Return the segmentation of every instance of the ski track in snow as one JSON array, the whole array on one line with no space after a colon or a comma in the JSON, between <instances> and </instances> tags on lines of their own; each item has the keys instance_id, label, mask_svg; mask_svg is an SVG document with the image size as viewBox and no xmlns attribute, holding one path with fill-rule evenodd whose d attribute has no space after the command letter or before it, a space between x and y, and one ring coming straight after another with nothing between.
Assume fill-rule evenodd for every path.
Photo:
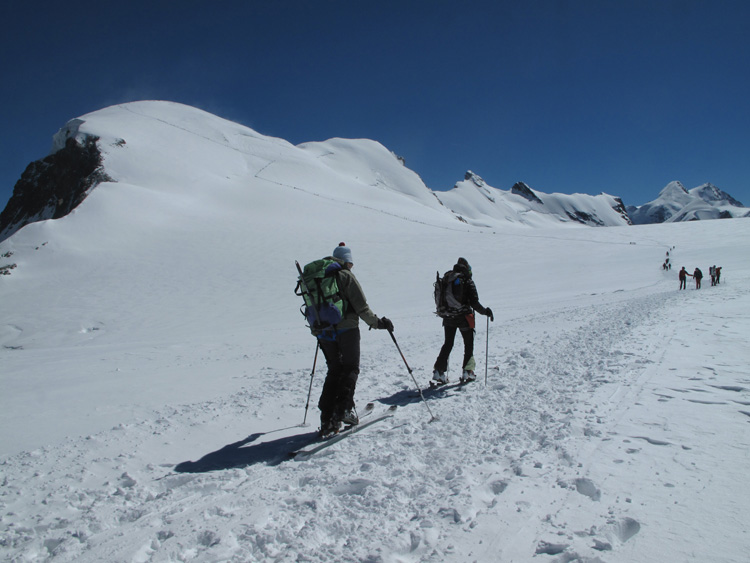
<instances>
[{"instance_id":1,"label":"ski track in snow","mask_svg":"<svg viewBox=\"0 0 750 563\"><path fill-rule=\"evenodd\" d=\"M533 553L551 555L602 551L615 549L640 531L641 525L623 505L600 502L603 486L585 475L587 448L607 433L617 398L603 402L595 397L599 389L624 401L628 387L635 386L662 342L649 338L663 322L664 313L679 296L672 291L601 306L589 306L539 315L497 330L497 350L489 356L488 386L484 386L481 370L476 384L425 394L439 421L430 423L425 407L401 375L379 372L374 358L364 358L358 400L366 388L381 403L402 405L392 421L377 425L305 462L286 461L290 438L269 439L256 445L257 435L226 447L216 466L178 460L161 464L147 463L145 454L181 438L178 433L228 418L246 419L259 401L272 401L306 392L306 373L281 374L269 367L260 374L266 382L263 396L246 390L217 401L162 410L143 422L11 457L3 463L0 496L3 513L2 547L12 560L97 561L483 561L502 553L501 561L527 560ZM573 498L599 504L585 527L573 531L558 521L558 513ZM548 506L535 506L523 498L524 487L548 487ZM545 520L549 536L528 538L524 522L537 518ZM20 503L39 507L36 514L17 515L13 507ZM660 443L646 436L632 438L634 449ZM475 534L475 549L465 552L472 543L458 539L464 534ZM437 347L437 339L417 344L426 349ZM299 428L286 435L311 433L315 428ZM312 402L308 420L315 424L317 413ZM179 463L191 473L171 471Z\"/></svg>"}]
</instances>

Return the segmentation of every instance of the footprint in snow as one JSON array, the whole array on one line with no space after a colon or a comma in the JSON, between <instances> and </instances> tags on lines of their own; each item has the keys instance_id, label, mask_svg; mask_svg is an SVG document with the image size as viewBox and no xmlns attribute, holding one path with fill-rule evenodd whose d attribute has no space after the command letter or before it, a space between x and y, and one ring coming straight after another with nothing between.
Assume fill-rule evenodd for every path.
<instances>
[{"instance_id":1,"label":"footprint in snow","mask_svg":"<svg viewBox=\"0 0 750 563\"><path fill-rule=\"evenodd\" d=\"M687 399L689 402L698 404L713 405L724 405L728 403L721 401L711 401L705 400L691 399Z\"/></svg>"},{"instance_id":2,"label":"footprint in snow","mask_svg":"<svg viewBox=\"0 0 750 563\"><path fill-rule=\"evenodd\" d=\"M590 479L586 478L576 478L575 483L576 491L581 494L588 497L594 501L599 501L601 498L601 491Z\"/></svg>"},{"instance_id":3,"label":"footprint in snow","mask_svg":"<svg viewBox=\"0 0 750 563\"><path fill-rule=\"evenodd\" d=\"M647 442L653 445L664 446L671 445L670 443L665 441L654 439L648 437L642 436L634 436L631 438L644 440Z\"/></svg>"}]
</instances>

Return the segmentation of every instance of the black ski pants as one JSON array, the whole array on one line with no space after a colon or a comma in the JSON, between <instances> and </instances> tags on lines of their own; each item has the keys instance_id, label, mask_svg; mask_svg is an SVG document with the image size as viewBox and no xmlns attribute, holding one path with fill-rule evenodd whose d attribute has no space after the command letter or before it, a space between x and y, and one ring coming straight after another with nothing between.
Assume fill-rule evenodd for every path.
<instances>
[{"instance_id":1,"label":"black ski pants","mask_svg":"<svg viewBox=\"0 0 750 563\"><path fill-rule=\"evenodd\" d=\"M342 417L345 412L354 407L354 395L360 368L360 328L353 328L337 334L335 340L319 339L320 347L326 359L328 370L318 405L321 411L321 421L326 422L333 417Z\"/></svg>"},{"instance_id":2,"label":"black ski pants","mask_svg":"<svg viewBox=\"0 0 750 563\"><path fill-rule=\"evenodd\" d=\"M446 372L448 367L448 362L454 343L457 330L460 329L464 344L464 356L462 366L462 370L469 362L473 356L474 340L475 330L469 326L461 327L444 325L445 340L434 366L435 369L442 373Z\"/></svg>"}]
</instances>

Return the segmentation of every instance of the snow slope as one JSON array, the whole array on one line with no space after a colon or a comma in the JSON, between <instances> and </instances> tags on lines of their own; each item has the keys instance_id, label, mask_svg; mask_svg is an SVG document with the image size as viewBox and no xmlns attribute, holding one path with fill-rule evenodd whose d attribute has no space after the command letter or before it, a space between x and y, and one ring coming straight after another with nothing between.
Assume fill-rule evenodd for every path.
<instances>
[{"instance_id":1,"label":"snow slope","mask_svg":"<svg viewBox=\"0 0 750 563\"><path fill-rule=\"evenodd\" d=\"M179 107L171 117L145 104L127 131L113 112L111 124L95 119L83 123L102 137L108 171L118 182L99 185L75 212L60 220L31 224L0 244L0 264L17 263L10 276L0 276L0 425L0 557L10 561L592 561L743 561L749 553L750 492L743 485L749 458L750 380L747 373L750 223L741 220L640 226L617 229L480 227L462 223L411 187L408 170L378 177L341 151L338 141L294 147L283 141L253 135L211 116L191 121ZM353 249L356 273L376 314L393 319L397 340L420 386L426 386L443 336L431 302L433 276L464 255L472 264L482 304L493 308L497 322L477 321L478 383L424 394L434 423L388 333L363 330L358 404L399 405L396 415L302 463L288 459L287 452L310 440L317 421L316 401L326 371L321 356L311 378L315 346L298 310L294 264L327 255L341 239ZM676 268L724 266L721 286L677 292L676 273L660 270L667 249ZM389 152L365 140L367 158L387 161ZM293 166L308 157L320 172L302 177ZM311 379L312 397L304 428L302 424ZM182 169L164 166L164 161L181 158Z\"/></svg>"},{"instance_id":2,"label":"snow slope","mask_svg":"<svg viewBox=\"0 0 750 563\"><path fill-rule=\"evenodd\" d=\"M538 193L544 198L530 201L511 191L505 192L485 185L483 180L472 173L472 188L462 188L460 183L451 192L438 194L427 188L415 172L407 168L403 160L375 141L364 139L333 139L294 146L283 140L264 136L251 129L184 105L168 102L143 101L108 107L72 120L53 137L52 153L58 151L73 137L82 145L89 139L98 139L104 162L103 169L84 182L83 195L92 191L87 187L104 177L123 183L174 193L175 186L181 196L203 192L206 186L232 185L250 187L272 184L375 209L414 220L428 220L442 224L448 219L466 221L476 225L505 225L509 222L527 226L554 225L561 222L573 225L616 226L629 224L620 201L605 194L594 196ZM61 179L56 179L49 162L37 161L29 170L46 172L25 174L4 213L0 237L7 238L27 223L68 213L63 204L69 197L60 199ZM36 181L37 194L47 194L41 203L30 197ZM64 179L69 182L76 172L69 169Z\"/></svg>"}]
</instances>

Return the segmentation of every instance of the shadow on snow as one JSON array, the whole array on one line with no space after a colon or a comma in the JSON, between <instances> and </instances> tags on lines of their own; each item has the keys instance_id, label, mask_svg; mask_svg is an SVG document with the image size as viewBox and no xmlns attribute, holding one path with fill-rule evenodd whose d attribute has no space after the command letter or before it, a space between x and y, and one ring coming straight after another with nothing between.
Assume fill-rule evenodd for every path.
<instances>
[{"instance_id":1,"label":"shadow on snow","mask_svg":"<svg viewBox=\"0 0 750 563\"><path fill-rule=\"evenodd\" d=\"M265 433L255 433L242 440L227 445L213 452L207 454L197 461L185 461L176 465L174 471L180 473L200 473L238 468L261 463L271 466L275 466L293 458L291 453L319 440L317 431L312 431L254 444L261 436L282 430ZM421 401L417 389L405 389L377 401L382 404L389 406L395 405L402 406ZM423 390L424 397L439 396L453 386L449 385L444 388L428 389Z\"/></svg>"},{"instance_id":2,"label":"shadow on snow","mask_svg":"<svg viewBox=\"0 0 750 563\"><path fill-rule=\"evenodd\" d=\"M216 451L207 454L197 461L188 461L177 464L173 470L179 473L199 473L237 468L262 463L273 466L277 465L291 458L291 453L318 440L318 431L313 431L256 444L250 445L266 433L255 433L240 441L227 445Z\"/></svg>"}]
</instances>

